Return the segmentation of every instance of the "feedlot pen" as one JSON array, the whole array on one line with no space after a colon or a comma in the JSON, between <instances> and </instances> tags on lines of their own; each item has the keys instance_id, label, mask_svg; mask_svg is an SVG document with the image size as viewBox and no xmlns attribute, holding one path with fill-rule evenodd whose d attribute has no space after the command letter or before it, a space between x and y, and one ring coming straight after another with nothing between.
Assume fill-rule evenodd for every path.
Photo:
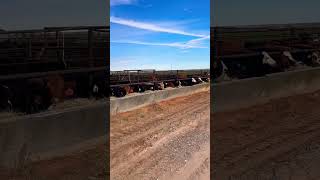
<instances>
[{"instance_id":1,"label":"feedlot pen","mask_svg":"<svg viewBox=\"0 0 320 180\"><path fill-rule=\"evenodd\" d=\"M119 97L123 97L131 94L132 93L143 93L147 91L163 90L166 88L173 88L185 86L190 86L201 83L206 82L210 82L210 69L196 69L194 70L175 70L167 71L145 70L133 70L115 71L111 71L110 76L110 96Z\"/></svg>"},{"instance_id":2,"label":"feedlot pen","mask_svg":"<svg viewBox=\"0 0 320 180\"><path fill-rule=\"evenodd\" d=\"M109 27L99 26L82 26L80 27L47 27L42 29L32 30L6 31L0 31L0 110L5 112L34 113L48 109L52 105L68 99L93 97L100 98L108 96L106 87L107 83L107 59L109 55L108 42L109 44Z\"/></svg>"}]
</instances>

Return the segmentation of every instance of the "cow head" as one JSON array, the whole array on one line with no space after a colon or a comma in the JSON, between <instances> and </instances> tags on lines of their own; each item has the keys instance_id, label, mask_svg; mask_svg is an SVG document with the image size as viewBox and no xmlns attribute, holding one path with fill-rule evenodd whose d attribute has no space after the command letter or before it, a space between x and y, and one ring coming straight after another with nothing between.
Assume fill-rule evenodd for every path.
<instances>
[{"instance_id":1,"label":"cow head","mask_svg":"<svg viewBox=\"0 0 320 180\"><path fill-rule=\"evenodd\" d=\"M311 56L311 60L313 64L320 65L320 55L319 51L314 51L316 52L312 52Z\"/></svg>"},{"instance_id":2,"label":"cow head","mask_svg":"<svg viewBox=\"0 0 320 180\"><path fill-rule=\"evenodd\" d=\"M284 51L283 53L283 57L284 56L289 60L292 65L299 65L300 63L299 64L297 60L293 58L292 54L288 51Z\"/></svg>"},{"instance_id":3,"label":"cow head","mask_svg":"<svg viewBox=\"0 0 320 180\"><path fill-rule=\"evenodd\" d=\"M265 64L269 65L273 67L277 65L276 61L266 52L264 51L262 52L263 58L262 63Z\"/></svg>"}]
</instances>

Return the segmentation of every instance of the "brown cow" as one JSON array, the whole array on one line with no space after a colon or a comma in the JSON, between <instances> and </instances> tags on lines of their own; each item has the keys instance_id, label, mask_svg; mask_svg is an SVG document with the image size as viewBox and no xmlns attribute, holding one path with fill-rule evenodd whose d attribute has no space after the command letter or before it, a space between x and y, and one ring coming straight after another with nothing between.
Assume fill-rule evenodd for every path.
<instances>
[{"instance_id":1,"label":"brown cow","mask_svg":"<svg viewBox=\"0 0 320 180\"><path fill-rule=\"evenodd\" d=\"M279 59L277 59L277 63L279 64L281 70L284 71L290 68L291 65L292 67L293 63L294 62L291 62L289 58L283 54L282 53Z\"/></svg>"},{"instance_id":2,"label":"brown cow","mask_svg":"<svg viewBox=\"0 0 320 180\"><path fill-rule=\"evenodd\" d=\"M76 81L65 81L64 84L64 98L70 99L68 98L74 98L76 95L76 88L77 86Z\"/></svg>"},{"instance_id":3,"label":"brown cow","mask_svg":"<svg viewBox=\"0 0 320 180\"><path fill-rule=\"evenodd\" d=\"M47 85L49 89L51 94L52 94L53 100L52 98L53 103L57 103L64 100L64 82L65 84L64 79L62 76L56 75L54 76L49 76L47 79L48 82Z\"/></svg>"},{"instance_id":4,"label":"brown cow","mask_svg":"<svg viewBox=\"0 0 320 180\"><path fill-rule=\"evenodd\" d=\"M134 92L132 87L128 85L126 85L122 87L126 92L126 94L129 94Z\"/></svg>"},{"instance_id":5,"label":"brown cow","mask_svg":"<svg viewBox=\"0 0 320 180\"><path fill-rule=\"evenodd\" d=\"M168 87L174 88L175 87L174 83L169 81L170 82L165 82L164 85L165 88L169 88Z\"/></svg>"}]
</instances>

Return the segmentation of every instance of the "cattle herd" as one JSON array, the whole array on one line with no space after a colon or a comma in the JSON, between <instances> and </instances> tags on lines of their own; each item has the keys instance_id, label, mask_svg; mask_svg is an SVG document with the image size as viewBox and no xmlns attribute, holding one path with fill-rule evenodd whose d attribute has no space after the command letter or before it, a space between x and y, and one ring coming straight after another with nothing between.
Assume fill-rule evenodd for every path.
<instances>
[{"instance_id":1,"label":"cattle herd","mask_svg":"<svg viewBox=\"0 0 320 180\"><path fill-rule=\"evenodd\" d=\"M223 27L212 27L211 32L215 38L211 41L213 49L211 72L213 77L213 81L217 82L229 80L264 76L268 74L288 71L311 67L316 67L320 65L320 24L309 23L309 24L266 25L256 26L245 26Z\"/></svg>"},{"instance_id":2,"label":"cattle herd","mask_svg":"<svg viewBox=\"0 0 320 180\"><path fill-rule=\"evenodd\" d=\"M134 93L143 93L147 91L151 91L164 90L167 88L178 88L184 86L190 86L202 83L209 82L210 82L210 74L206 75L208 76L204 76L200 77L200 76L181 79L178 78L169 80L159 81L146 82L116 85L111 85L110 88L110 95L116 97L123 97L129 94Z\"/></svg>"},{"instance_id":3,"label":"cattle herd","mask_svg":"<svg viewBox=\"0 0 320 180\"><path fill-rule=\"evenodd\" d=\"M106 97L108 94L106 86L107 86L104 76L94 77L91 84L89 84L88 75L86 74L72 74L72 78L60 75L41 77L14 80L6 81L2 81L0 85L0 110L10 112L23 112L29 114L38 112L46 110L51 106L62 102L66 100L77 98L93 98L98 99ZM105 74L105 71L102 72Z\"/></svg>"},{"instance_id":4,"label":"cattle herd","mask_svg":"<svg viewBox=\"0 0 320 180\"><path fill-rule=\"evenodd\" d=\"M0 32L0 111L7 111L31 114L46 110L51 106L69 99L78 98L102 98L108 96L108 92L106 78L107 70L106 61L108 56L109 27L96 26L80 27L47 27L42 29L32 30L4 31Z\"/></svg>"},{"instance_id":5,"label":"cattle herd","mask_svg":"<svg viewBox=\"0 0 320 180\"><path fill-rule=\"evenodd\" d=\"M304 51L297 51L293 52L287 51L273 53L269 53L265 51L258 53L246 55L238 56L232 56L226 57L216 58L213 63L213 67L212 71L213 77L216 82L229 80L236 79L242 79L246 78L264 76L264 75L279 72L283 72L302 68L311 67L315 67L320 66L320 52L316 50L308 50Z\"/></svg>"}]
</instances>

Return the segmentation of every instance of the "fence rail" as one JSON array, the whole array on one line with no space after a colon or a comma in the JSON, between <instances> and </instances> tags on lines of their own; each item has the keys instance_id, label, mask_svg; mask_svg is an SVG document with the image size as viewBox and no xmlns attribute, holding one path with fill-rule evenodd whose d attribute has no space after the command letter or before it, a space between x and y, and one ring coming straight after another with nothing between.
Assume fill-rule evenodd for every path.
<instances>
[{"instance_id":1,"label":"fence rail","mask_svg":"<svg viewBox=\"0 0 320 180\"><path fill-rule=\"evenodd\" d=\"M109 27L105 26L81 26L79 27L53 27L36 30L8 31L0 32L0 75L41 72L55 70L65 70L70 69L107 66L107 59L109 55L108 42L109 44Z\"/></svg>"},{"instance_id":2,"label":"fence rail","mask_svg":"<svg viewBox=\"0 0 320 180\"><path fill-rule=\"evenodd\" d=\"M155 70L151 71L137 70L136 72L126 71L114 71L110 72L110 85L119 85L141 83L149 82L168 81L180 79L185 79L193 77L208 77L210 73L210 69L198 69L196 70L179 70L157 71Z\"/></svg>"}]
</instances>

